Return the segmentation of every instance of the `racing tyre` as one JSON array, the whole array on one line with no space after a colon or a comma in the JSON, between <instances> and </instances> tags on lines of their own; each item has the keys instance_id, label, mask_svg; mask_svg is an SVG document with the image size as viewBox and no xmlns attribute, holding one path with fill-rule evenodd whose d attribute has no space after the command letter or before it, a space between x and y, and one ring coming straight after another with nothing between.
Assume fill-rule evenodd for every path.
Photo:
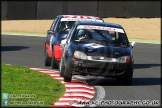
<instances>
[{"instance_id":1,"label":"racing tyre","mask_svg":"<svg viewBox=\"0 0 162 108\"><path fill-rule=\"evenodd\" d=\"M65 67L64 78L64 82L71 82L72 78L72 75L71 70L66 63Z\"/></svg>"},{"instance_id":2,"label":"racing tyre","mask_svg":"<svg viewBox=\"0 0 162 108\"><path fill-rule=\"evenodd\" d=\"M52 52L52 62L51 63L52 69L58 69L59 68L58 65L59 64L57 60L55 58L53 51Z\"/></svg>"},{"instance_id":3,"label":"racing tyre","mask_svg":"<svg viewBox=\"0 0 162 108\"><path fill-rule=\"evenodd\" d=\"M126 78L122 81L124 81L124 85L131 85L132 83L132 77L127 77L129 78Z\"/></svg>"},{"instance_id":4,"label":"racing tyre","mask_svg":"<svg viewBox=\"0 0 162 108\"><path fill-rule=\"evenodd\" d=\"M51 66L51 57L48 56L47 49L45 47L44 54L44 65L47 66Z\"/></svg>"},{"instance_id":5,"label":"racing tyre","mask_svg":"<svg viewBox=\"0 0 162 108\"><path fill-rule=\"evenodd\" d=\"M132 66L128 68L127 73L129 73L129 75L123 79L124 83L124 85L131 85L132 83L133 71L133 66Z\"/></svg>"},{"instance_id":6,"label":"racing tyre","mask_svg":"<svg viewBox=\"0 0 162 108\"><path fill-rule=\"evenodd\" d=\"M65 65L63 61L63 59L61 59L60 64L60 76L63 77L64 77Z\"/></svg>"}]
</instances>

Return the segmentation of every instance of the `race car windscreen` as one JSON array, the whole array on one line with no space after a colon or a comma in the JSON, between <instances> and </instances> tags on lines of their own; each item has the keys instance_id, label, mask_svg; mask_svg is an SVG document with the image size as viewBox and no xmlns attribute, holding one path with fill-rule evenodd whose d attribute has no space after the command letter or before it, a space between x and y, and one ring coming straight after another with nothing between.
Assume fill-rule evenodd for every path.
<instances>
[{"instance_id":1,"label":"race car windscreen","mask_svg":"<svg viewBox=\"0 0 162 108\"><path fill-rule=\"evenodd\" d=\"M98 26L81 25L79 25L76 30L75 33L72 38L72 41L77 42L92 42L106 44L112 45L116 44L121 45L121 44L125 44L126 46L129 45L129 42L127 37L123 29L115 28L108 27Z\"/></svg>"},{"instance_id":2,"label":"race car windscreen","mask_svg":"<svg viewBox=\"0 0 162 108\"><path fill-rule=\"evenodd\" d=\"M68 33L71 28L73 25L75 21L61 21L59 24L58 30L61 32L63 32Z\"/></svg>"}]
</instances>

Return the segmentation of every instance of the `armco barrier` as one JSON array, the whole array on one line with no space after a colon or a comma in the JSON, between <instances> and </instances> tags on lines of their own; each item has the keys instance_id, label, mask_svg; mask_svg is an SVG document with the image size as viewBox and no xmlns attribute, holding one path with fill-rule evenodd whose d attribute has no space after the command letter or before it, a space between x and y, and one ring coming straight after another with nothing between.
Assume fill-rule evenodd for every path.
<instances>
[{"instance_id":1,"label":"armco barrier","mask_svg":"<svg viewBox=\"0 0 162 108\"><path fill-rule=\"evenodd\" d=\"M161 12L160 14L161 9L161 5L160 1L101 1L97 0L99 1L3 1L1 4L2 8L1 13L2 11L1 18L3 20L16 20L45 19L54 19L57 15L62 14L70 14L89 15L98 16L103 18L108 17L118 17L127 18L134 17L149 18L153 18L155 17L160 18L161 16Z\"/></svg>"},{"instance_id":2,"label":"armco barrier","mask_svg":"<svg viewBox=\"0 0 162 108\"><path fill-rule=\"evenodd\" d=\"M99 7L98 16L103 17L101 18L106 17L125 17L123 18L138 17L148 18L155 17L161 17L160 9L161 7L160 1L99 1Z\"/></svg>"},{"instance_id":3,"label":"armco barrier","mask_svg":"<svg viewBox=\"0 0 162 108\"><path fill-rule=\"evenodd\" d=\"M6 20L7 20L8 10L8 2L4 1L2 2L1 3L1 9L2 9L1 13L2 11L1 15L1 19Z\"/></svg>"},{"instance_id":4,"label":"armco barrier","mask_svg":"<svg viewBox=\"0 0 162 108\"><path fill-rule=\"evenodd\" d=\"M127 9L128 1L125 2L121 1L115 1L117 2L111 1L99 1L99 7L98 16L103 17L112 17L116 16L117 17L126 17L127 16L127 12L128 10Z\"/></svg>"},{"instance_id":5,"label":"armco barrier","mask_svg":"<svg viewBox=\"0 0 162 108\"><path fill-rule=\"evenodd\" d=\"M82 1L69 1L68 4L68 14L78 14L76 15L80 14L78 15L84 15L97 16L98 1L86 1L88 2Z\"/></svg>"},{"instance_id":6,"label":"armco barrier","mask_svg":"<svg viewBox=\"0 0 162 108\"><path fill-rule=\"evenodd\" d=\"M50 19L48 18L53 19L59 14L62 14L62 1L47 1L49 2L45 1L38 1L37 4L37 15L36 19Z\"/></svg>"},{"instance_id":7,"label":"armco barrier","mask_svg":"<svg viewBox=\"0 0 162 108\"><path fill-rule=\"evenodd\" d=\"M148 18L155 17L161 17L161 12L160 14L161 9L161 5L160 1L143 1L139 2L137 1L133 1L128 4L128 9L127 14L128 12L127 16L130 17L144 17Z\"/></svg>"},{"instance_id":8,"label":"armco barrier","mask_svg":"<svg viewBox=\"0 0 162 108\"><path fill-rule=\"evenodd\" d=\"M10 20L14 20L21 19L26 20L35 19L36 17L36 13L37 7L36 9L37 2L35 1L15 1L17 2L13 1L9 1L8 4L8 15L7 19ZM3 14L3 11L2 12Z\"/></svg>"}]
</instances>

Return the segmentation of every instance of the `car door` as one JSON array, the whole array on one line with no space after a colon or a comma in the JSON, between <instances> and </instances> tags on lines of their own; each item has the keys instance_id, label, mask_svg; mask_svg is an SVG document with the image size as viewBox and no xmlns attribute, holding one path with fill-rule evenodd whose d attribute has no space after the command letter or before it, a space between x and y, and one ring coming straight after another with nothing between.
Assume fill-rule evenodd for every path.
<instances>
[{"instance_id":1,"label":"car door","mask_svg":"<svg viewBox=\"0 0 162 108\"><path fill-rule=\"evenodd\" d=\"M56 17L49 30L50 30L54 32L55 32L55 28L57 27L57 23L59 19L60 18ZM52 37L54 37L54 34L48 33L47 34L47 43L50 44L50 40L52 40L51 36Z\"/></svg>"},{"instance_id":2,"label":"car door","mask_svg":"<svg viewBox=\"0 0 162 108\"><path fill-rule=\"evenodd\" d=\"M69 32L67 37L66 40L67 41L64 46L63 51L63 57L67 57L70 44L70 42L71 38L75 31L77 26L77 24L74 24L71 29L70 32Z\"/></svg>"}]
</instances>

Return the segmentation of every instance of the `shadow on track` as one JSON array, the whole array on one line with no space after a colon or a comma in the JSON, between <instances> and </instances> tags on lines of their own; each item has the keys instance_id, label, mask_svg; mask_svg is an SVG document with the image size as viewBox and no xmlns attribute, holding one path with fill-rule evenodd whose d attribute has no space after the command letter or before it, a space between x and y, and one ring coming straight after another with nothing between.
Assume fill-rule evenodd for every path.
<instances>
[{"instance_id":1,"label":"shadow on track","mask_svg":"<svg viewBox=\"0 0 162 108\"><path fill-rule=\"evenodd\" d=\"M115 79L111 78L98 77L95 77L91 78L87 78L81 79L77 78L77 79L85 82L89 84L87 85L96 86L124 86L123 83L123 81L119 81ZM133 78L132 81L132 85L129 86L140 86L155 85L161 85L161 78Z\"/></svg>"},{"instance_id":2,"label":"shadow on track","mask_svg":"<svg viewBox=\"0 0 162 108\"><path fill-rule=\"evenodd\" d=\"M15 51L25 49L30 47L20 46L1 46L1 51Z\"/></svg>"},{"instance_id":3,"label":"shadow on track","mask_svg":"<svg viewBox=\"0 0 162 108\"><path fill-rule=\"evenodd\" d=\"M154 67L161 66L161 64L134 64L134 69L138 69L149 68Z\"/></svg>"}]
</instances>

